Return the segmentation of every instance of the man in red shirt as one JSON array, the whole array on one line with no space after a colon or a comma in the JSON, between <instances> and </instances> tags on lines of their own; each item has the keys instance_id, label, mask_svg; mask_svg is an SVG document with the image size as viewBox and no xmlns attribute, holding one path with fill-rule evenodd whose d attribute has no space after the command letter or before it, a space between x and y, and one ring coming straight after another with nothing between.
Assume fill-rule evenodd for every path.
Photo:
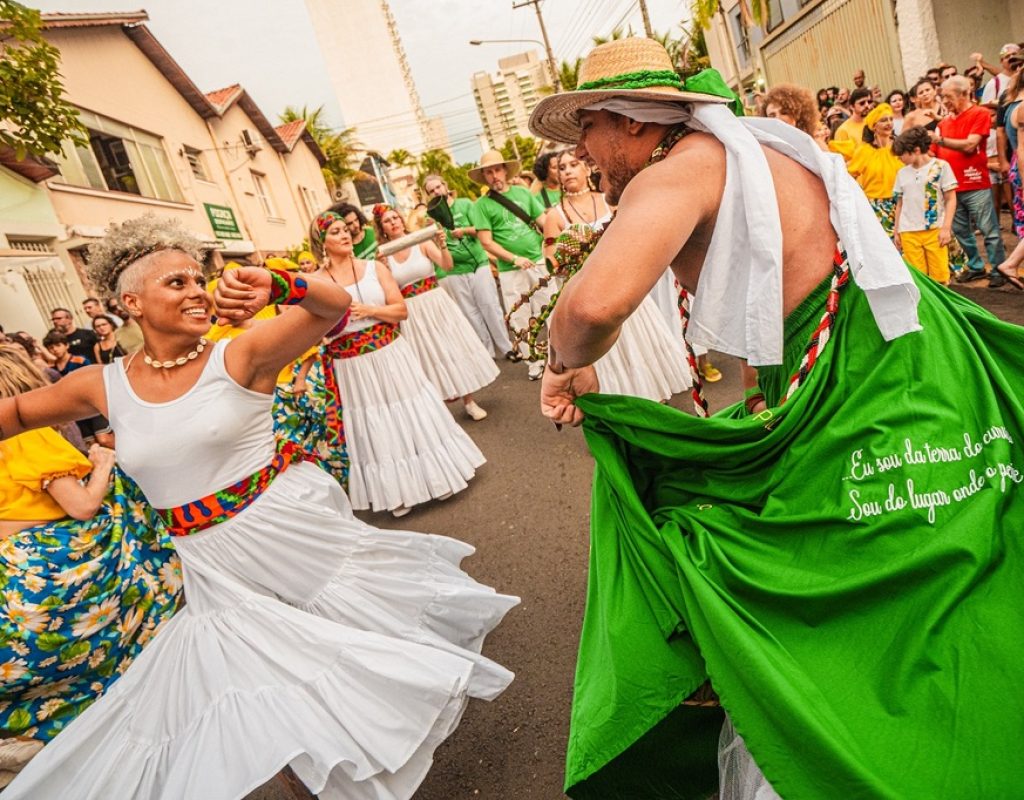
<instances>
[{"instance_id":1,"label":"man in red shirt","mask_svg":"<svg viewBox=\"0 0 1024 800\"><path fill-rule=\"evenodd\" d=\"M941 100L949 113L939 122L938 129L932 133L937 156L950 164L958 182L957 193L957 206L952 225L953 232L968 257L968 268L956 276L958 282L972 281L986 277L985 265L978 248L974 233L976 228L982 232L989 261L993 269L989 276L989 288L998 288L1007 280L993 268L1005 259L1005 252L1000 233L997 214L993 201L985 145L991 129L991 116L988 110L973 103L971 82L962 76L951 76L941 86Z\"/></svg>"}]
</instances>

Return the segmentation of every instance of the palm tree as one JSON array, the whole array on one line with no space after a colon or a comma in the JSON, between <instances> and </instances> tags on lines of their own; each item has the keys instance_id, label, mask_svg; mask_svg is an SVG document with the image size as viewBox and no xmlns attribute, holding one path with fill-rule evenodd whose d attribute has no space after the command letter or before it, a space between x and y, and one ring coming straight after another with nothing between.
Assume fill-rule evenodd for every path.
<instances>
[{"instance_id":1,"label":"palm tree","mask_svg":"<svg viewBox=\"0 0 1024 800\"><path fill-rule=\"evenodd\" d=\"M748 0L739 0L740 15L741 21L745 28L749 28L756 24L761 26L769 19L770 11L766 0ZM712 20L716 14L721 15L724 23L725 13L720 0L692 0L692 19L697 26L704 29L709 28Z\"/></svg>"},{"instance_id":2,"label":"palm tree","mask_svg":"<svg viewBox=\"0 0 1024 800\"><path fill-rule=\"evenodd\" d=\"M388 163L394 167L401 167L412 166L416 164L416 159L414 155L407 150L400 148L392 151L388 154L387 159Z\"/></svg>"},{"instance_id":3,"label":"palm tree","mask_svg":"<svg viewBox=\"0 0 1024 800\"><path fill-rule=\"evenodd\" d=\"M301 119L305 121L307 129L325 155L327 162L322 168L324 178L332 192L348 181L369 178L358 167L361 152L364 148L357 138L356 128L352 127L340 129L331 128L324 120L324 107L320 106L311 110L305 105L299 108L288 105L278 117L282 124Z\"/></svg>"},{"instance_id":4,"label":"palm tree","mask_svg":"<svg viewBox=\"0 0 1024 800\"><path fill-rule=\"evenodd\" d=\"M445 181L451 190L456 191L460 197L476 198L479 194L479 188L468 176L468 170L476 165L472 164L457 165L447 151L439 149L425 151L421 156L417 164L417 180L420 185L425 177L432 174L440 175Z\"/></svg>"}]
</instances>

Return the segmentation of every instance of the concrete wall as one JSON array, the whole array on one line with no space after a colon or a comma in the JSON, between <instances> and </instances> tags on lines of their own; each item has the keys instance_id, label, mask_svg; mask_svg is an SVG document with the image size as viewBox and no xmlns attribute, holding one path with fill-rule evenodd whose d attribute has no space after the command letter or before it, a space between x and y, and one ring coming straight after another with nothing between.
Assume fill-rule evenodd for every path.
<instances>
[{"instance_id":1,"label":"concrete wall","mask_svg":"<svg viewBox=\"0 0 1024 800\"><path fill-rule=\"evenodd\" d=\"M970 64L969 53L980 51L990 63L997 64L999 48L1007 42L1019 42L1024 36L1024 4L1019 0L986 0L967 4L953 0L933 0L931 4L939 45L939 58L943 61L957 65L961 71Z\"/></svg>"}]
</instances>

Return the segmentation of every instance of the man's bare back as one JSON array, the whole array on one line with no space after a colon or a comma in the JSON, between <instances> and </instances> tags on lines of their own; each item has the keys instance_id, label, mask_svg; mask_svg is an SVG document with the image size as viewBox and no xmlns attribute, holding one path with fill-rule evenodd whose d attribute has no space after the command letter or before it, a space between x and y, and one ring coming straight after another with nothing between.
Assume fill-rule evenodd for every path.
<instances>
[{"instance_id":1,"label":"man's bare back","mask_svg":"<svg viewBox=\"0 0 1024 800\"><path fill-rule=\"evenodd\" d=\"M829 274L837 237L829 218L829 202L822 180L790 158L767 147L763 147L775 185L783 238L783 312L788 314ZM670 265L681 284L692 289L696 286L716 224L725 182L725 150L721 143L708 134L694 133L680 141L664 161L649 168L663 170L672 174L675 180L685 183L685 175L679 164L677 156L688 152L711 164L720 175L720 180L710 186L699 187L709 200L704 216ZM764 202L771 202L769 187L765 187Z\"/></svg>"}]
</instances>

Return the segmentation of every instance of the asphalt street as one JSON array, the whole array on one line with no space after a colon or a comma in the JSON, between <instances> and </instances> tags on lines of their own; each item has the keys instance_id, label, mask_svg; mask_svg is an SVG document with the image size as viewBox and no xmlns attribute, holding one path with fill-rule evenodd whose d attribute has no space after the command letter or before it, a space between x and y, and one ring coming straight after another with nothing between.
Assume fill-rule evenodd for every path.
<instances>
[{"instance_id":1,"label":"asphalt street","mask_svg":"<svg viewBox=\"0 0 1024 800\"><path fill-rule=\"evenodd\" d=\"M516 672L516 679L506 693L492 703L472 702L455 734L438 749L434 766L415 800L457 800L480 798L499 800L554 800L562 797L562 774L578 635L582 618L587 568L591 464L580 430L557 431L538 412L538 383L527 382L525 366L503 362L501 378L477 396L490 415L483 422L471 422L457 409L456 415L489 459L467 490L448 500L423 506L399 521L387 515L365 515L371 523L386 528L403 528L453 536L476 545L478 551L463 564L477 579L523 599L487 641L485 653ZM955 289L1005 319L1024 325L1024 294L1010 289L988 290L983 283ZM728 356L713 358L724 374L723 380L707 388L712 411L740 398L739 363ZM289 792L279 778L253 794L248 800L281 800L305 795ZM672 405L685 408L690 398L681 394Z\"/></svg>"}]
</instances>

